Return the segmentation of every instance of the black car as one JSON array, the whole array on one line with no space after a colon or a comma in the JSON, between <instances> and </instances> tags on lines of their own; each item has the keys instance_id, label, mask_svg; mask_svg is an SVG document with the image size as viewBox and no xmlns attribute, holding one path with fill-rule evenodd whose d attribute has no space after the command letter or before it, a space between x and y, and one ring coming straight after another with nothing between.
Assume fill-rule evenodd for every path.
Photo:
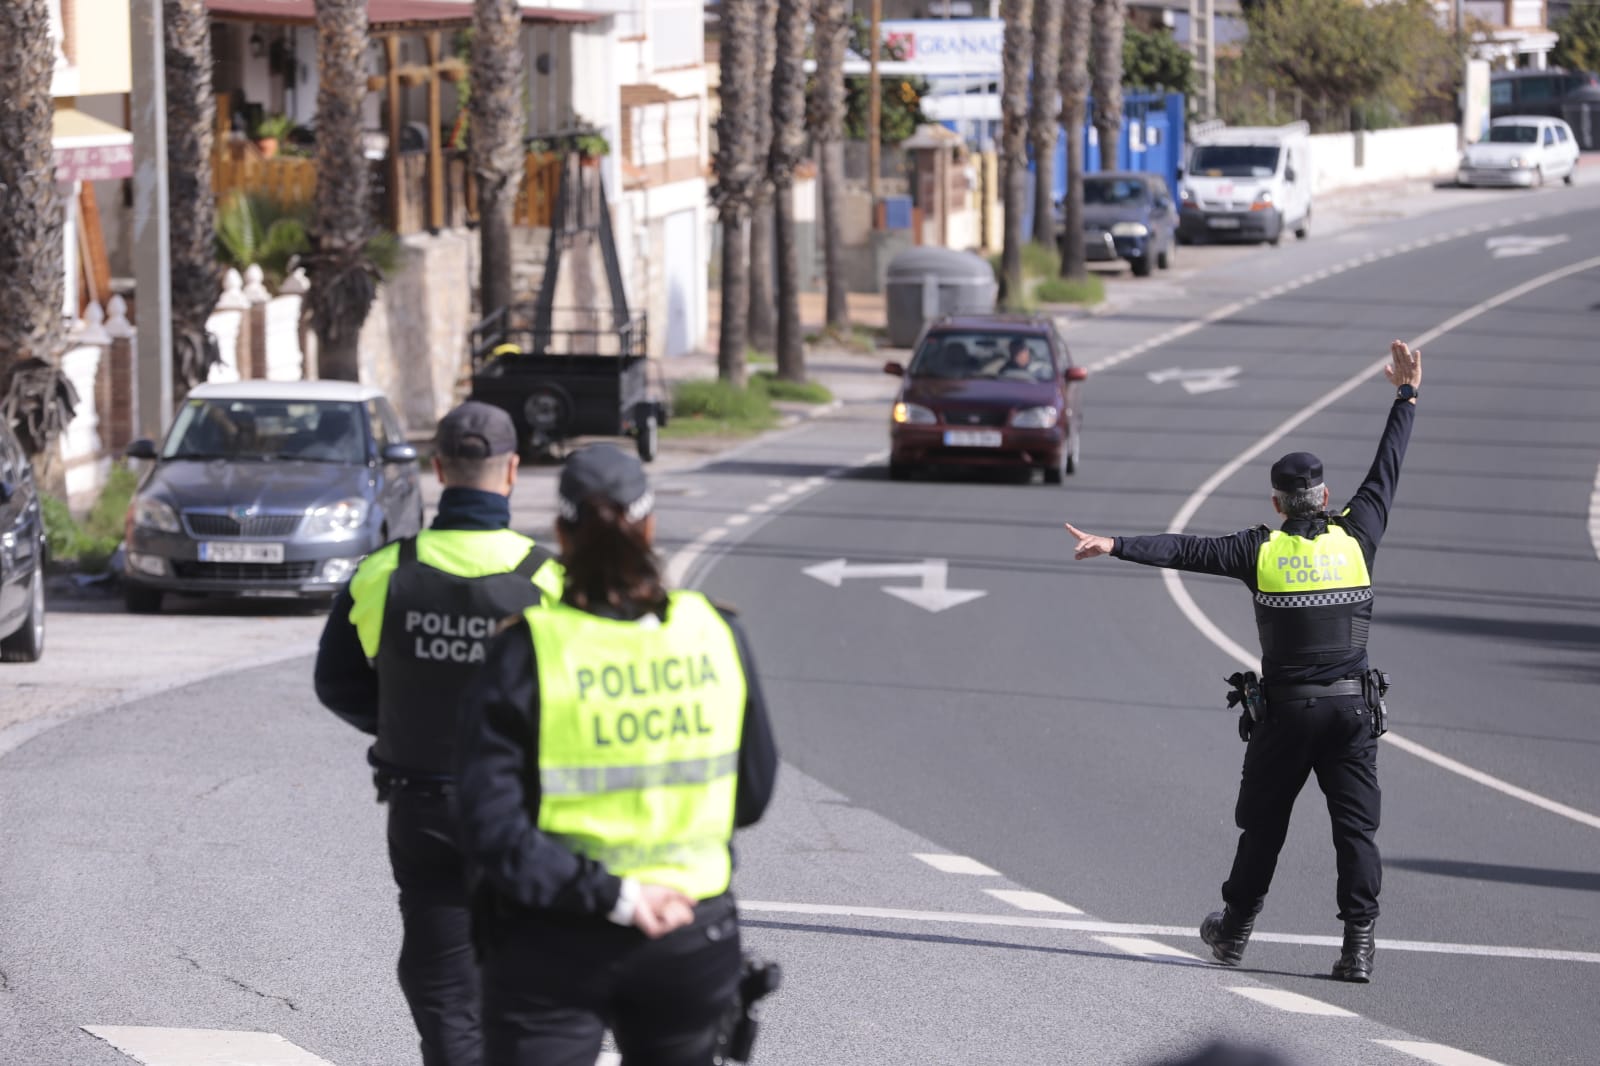
<instances>
[{"instance_id":1,"label":"black car","mask_svg":"<svg viewBox=\"0 0 1600 1066\"><path fill-rule=\"evenodd\" d=\"M414 446L410 445L390 404L379 390L351 383L246 381L234 384L200 386L188 394L160 450L148 439L132 443L126 454L155 463L140 483L128 511L124 581L126 605L131 612L157 612L166 593L331 600L365 555L392 539L409 535L421 528L423 505Z\"/></svg>"},{"instance_id":2,"label":"black car","mask_svg":"<svg viewBox=\"0 0 1600 1066\"><path fill-rule=\"evenodd\" d=\"M29 461L9 427L0 422L0 662L33 662L42 656L45 632L45 579L46 541L41 506Z\"/></svg>"},{"instance_id":3,"label":"black car","mask_svg":"<svg viewBox=\"0 0 1600 1066\"><path fill-rule=\"evenodd\" d=\"M1121 259L1129 263L1135 276L1149 276L1154 265L1166 270L1174 260L1178 219L1177 209L1164 179L1157 174L1138 172L1102 172L1083 176L1085 254L1089 262L1111 262Z\"/></svg>"}]
</instances>

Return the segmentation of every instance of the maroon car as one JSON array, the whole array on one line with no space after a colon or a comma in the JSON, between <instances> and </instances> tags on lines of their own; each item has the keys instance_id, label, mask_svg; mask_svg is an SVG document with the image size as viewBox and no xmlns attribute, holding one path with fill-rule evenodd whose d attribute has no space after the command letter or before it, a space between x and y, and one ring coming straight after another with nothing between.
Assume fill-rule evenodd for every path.
<instances>
[{"instance_id":1,"label":"maroon car","mask_svg":"<svg viewBox=\"0 0 1600 1066\"><path fill-rule=\"evenodd\" d=\"M1066 344L1051 319L1037 316L982 315L942 318L925 330L909 366L888 362L884 372L904 378L891 414L890 476L900 481L922 466L1005 466L1041 469L1047 483L1059 484L1078 468L1081 431L1081 384L1087 371L1072 364Z\"/></svg>"}]
</instances>

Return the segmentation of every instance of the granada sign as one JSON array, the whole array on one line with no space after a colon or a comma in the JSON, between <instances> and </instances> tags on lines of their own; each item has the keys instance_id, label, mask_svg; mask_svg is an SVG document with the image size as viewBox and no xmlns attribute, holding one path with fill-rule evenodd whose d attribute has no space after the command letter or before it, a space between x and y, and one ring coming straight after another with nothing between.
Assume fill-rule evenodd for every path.
<instances>
[{"instance_id":1,"label":"granada sign","mask_svg":"<svg viewBox=\"0 0 1600 1066\"><path fill-rule=\"evenodd\" d=\"M928 20L889 20L881 23L885 42L900 53L901 60L918 68L918 73L937 74L998 74L1002 73L1004 24L1000 19L932 19Z\"/></svg>"},{"instance_id":2,"label":"granada sign","mask_svg":"<svg viewBox=\"0 0 1600 1066\"><path fill-rule=\"evenodd\" d=\"M133 172L134 155L132 144L106 146L57 148L54 152L55 179L60 183L112 180L130 177Z\"/></svg>"}]
</instances>

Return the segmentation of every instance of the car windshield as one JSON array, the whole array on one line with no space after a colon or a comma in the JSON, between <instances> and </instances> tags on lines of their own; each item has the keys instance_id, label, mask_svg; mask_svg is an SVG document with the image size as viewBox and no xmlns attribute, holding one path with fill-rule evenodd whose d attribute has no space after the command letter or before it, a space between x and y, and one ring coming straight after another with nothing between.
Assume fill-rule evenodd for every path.
<instances>
[{"instance_id":1,"label":"car windshield","mask_svg":"<svg viewBox=\"0 0 1600 1066\"><path fill-rule=\"evenodd\" d=\"M1190 168L1194 174L1217 177L1270 177L1276 173L1280 151L1278 147L1241 145L1208 145L1197 148Z\"/></svg>"},{"instance_id":2,"label":"car windshield","mask_svg":"<svg viewBox=\"0 0 1600 1066\"><path fill-rule=\"evenodd\" d=\"M296 460L359 465L367 460L360 405L340 402L308 402L262 399L189 399L182 408L162 450L164 459Z\"/></svg>"},{"instance_id":3,"label":"car windshield","mask_svg":"<svg viewBox=\"0 0 1600 1066\"><path fill-rule=\"evenodd\" d=\"M1043 336L1001 332L937 332L927 337L908 368L909 376L955 380L995 379L999 380L1050 381L1054 373L1048 338Z\"/></svg>"},{"instance_id":4,"label":"car windshield","mask_svg":"<svg viewBox=\"0 0 1600 1066\"><path fill-rule=\"evenodd\" d=\"M1491 127L1487 138L1490 143L1521 144L1535 144L1538 140L1538 127L1530 125L1497 125Z\"/></svg>"},{"instance_id":5,"label":"car windshield","mask_svg":"<svg viewBox=\"0 0 1600 1066\"><path fill-rule=\"evenodd\" d=\"M1143 203L1147 195L1147 186L1143 181L1123 179L1102 179L1086 178L1083 187L1084 204L1089 205L1125 205Z\"/></svg>"}]
</instances>

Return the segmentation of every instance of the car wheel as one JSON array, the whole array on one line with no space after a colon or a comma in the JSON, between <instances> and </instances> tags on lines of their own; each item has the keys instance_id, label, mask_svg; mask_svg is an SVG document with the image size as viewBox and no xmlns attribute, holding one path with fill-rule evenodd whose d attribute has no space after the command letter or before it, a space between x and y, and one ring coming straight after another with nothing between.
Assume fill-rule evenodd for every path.
<instances>
[{"instance_id":1,"label":"car wheel","mask_svg":"<svg viewBox=\"0 0 1600 1066\"><path fill-rule=\"evenodd\" d=\"M636 436L636 446L639 459L646 463L652 462L658 453L659 441L659 428L657 416L652 409L638 417Z\"/></svg>"},{"instance_id":2,"label":"car wheel","mask_svg":"<svg viewBox=\"0 0 1600 1066\"><path fill-rule=\"evenodd\" d=\"M154 614L160 612L164 594L159 589L152 589L130 584L125 586L124 593L125 608L130 614Z\"/></svg>"},{"instance_id":3,"label":"car wheel","mask_svg":"<svg viewBox=\"0 0 1600 1066\"><path fill-rule=\"evenodd\" d=\"M1296 239L1303 240L1309 238L1311 217L1309 209L1294 232Z\"/></svg>"},{"instance_id":4,"label":"car wheel","mask_svg":"<svg viewBox=\"0 0 1600 1066\"><path fill-rule=\"evenodd\" d=\"M1133 276L1138 277L1146 277L1150 275L1152 270L1152 259L1148 250L1145 254L1130 260Z\"/></svg>"},{"instance_id":5,"label":"car wheel","mask_svg":"<svg viewBox=\"0 0 1600 1066\"><path fill-rule=\"evenodd\" d=\"M1161 270L1169 270L1175 257L1175 245L1170 241L1168 247L1162 250L1157 257L1157 267Z\"/></svg>"},{"instance_id":6,"label":"car wheel","mask_svg":"<svg viewBox=\"0 0 1600 1066\"><path fill-rule=\"evenodd\" d=\"M912 473L912 469L908 464L900 463L896 463L891 461L888 465L888 471L890 479L896 481L906 481L910 479Z\"/></svg>"},{"instance_id":7,"label":"car wheel","mask_svg":"<svg viewBox=\"0 0 1600 1066\"><path fill-rule=\"evenodd\" d=\"M1081 464L1081 429L1072 433L1063 464L1064 472L1069 475L1075 474L1079 471Z\"/></svg>"},{"instance_id":8,"label":"car wheel","mask_svg":"<svg viewBox=\"0 0 1600 1066\"><path fill-rule=\"evenodd\" d=\"M34 662L40 658L44 649L45 627L45 576L41 568L34 571L29 590L29 612L22 626L14 633L0 642L0 662Z\"/></svg>"},{"instance_id":9,"label":"car wheel","mask_svg":"<svg viewBox=\"0 0 1600 1066\"><path fill-rule=\"evenodd\" d=\"M1563 179L1564 183L1569 186L1573 185L1575 182L1576 170L1576 164L1574 164L1567 172Z\"/></svg>"}]
</instances>

